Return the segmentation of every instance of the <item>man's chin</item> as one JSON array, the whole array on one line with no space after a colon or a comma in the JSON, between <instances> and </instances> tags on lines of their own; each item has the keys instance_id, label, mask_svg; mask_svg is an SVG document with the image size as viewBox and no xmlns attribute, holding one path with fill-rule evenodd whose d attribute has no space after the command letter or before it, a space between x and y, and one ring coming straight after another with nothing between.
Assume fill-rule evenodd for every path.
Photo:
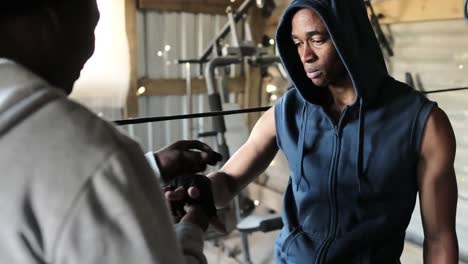
<instances>
[{"instance_id":1,"label":"man's chin","mask_svg":"<svg viewBox=\"0 0 468 264\"><path fill-rule=\"evenodd\" d=\"M62 87L66 94L69 95L72 93L74 86L76 82L79 78L81 74L81 71L77 71L76 73L67 80L65 82L63 86Z\"/></svg>"},{"instance_id":2,"label":"man's chin","mask_svg":"<svg viewBox=\"0 0 468 264\"><path fill-rule=\"evenodd\" d=\"M66 95L70 95L73 89L75 82L75 80L63 80L61 84L56 85L57 87L58 88L63 91Z\"/></svg>"},{"instance_id":3,"label":"man's chin","mask_svg":"<svg viewBox=\"0 0 468 264\"><path fill-rule=\"evenodd\" d=\"M327 83L322 80L316 79L311 79L312 82L315 86L320 87L327 87L328 85Z\"/></svg>"},{"instance_id":4,"label":"man's chin","mask_svg":"<svg viewBox=\"0 0 468 264\"><path fill-rule=\"evenodd\" d=\"M64 90L65 91L66 95L70 95L73 89L73 85L72 85L65 87Z\"/></svg>"}]
</instances>

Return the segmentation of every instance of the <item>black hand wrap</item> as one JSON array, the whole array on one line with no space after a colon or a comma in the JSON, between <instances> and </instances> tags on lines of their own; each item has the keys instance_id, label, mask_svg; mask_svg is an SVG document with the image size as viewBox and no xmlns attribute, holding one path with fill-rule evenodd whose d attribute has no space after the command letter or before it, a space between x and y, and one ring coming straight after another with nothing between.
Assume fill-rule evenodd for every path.
<instances>
[{"instance_id":1,"label":"black hand wrap","mask_svg":"<svg viewBox=\"0 0 468 264\"><path fill-rule=\"evenodd\" d=\"M216 206L215 208L211 185L211 181L206 176L197 174L187 174L189 175L175 177L169 185L173 191L179 187L184 187L187 192L190 187L196 187L199 192L198 198L194 199L188 196L188 193L183 201L179 201L171 202L171 207L172 211L175 216L185 214L184 207L186 204L193 205L199 205L205 213L210 219L213 217L217 216Z\"/></svg>"}]
</instances>

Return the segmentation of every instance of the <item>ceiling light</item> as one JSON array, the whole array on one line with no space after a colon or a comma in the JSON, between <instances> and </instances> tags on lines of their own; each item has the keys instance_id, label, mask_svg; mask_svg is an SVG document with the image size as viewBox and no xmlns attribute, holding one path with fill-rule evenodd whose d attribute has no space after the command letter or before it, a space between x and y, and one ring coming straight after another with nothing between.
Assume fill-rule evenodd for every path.
<instances>
[{"instance_id":1,"label":"ceiling light","mask_svg":"<svg viewBox=\"0 0 468 264\"><path fill-rule=\"evenodd\" d=\"M269 93L272 93L277 91L277 86L276 86L272 84L268 84L266 87L266 91Z\"/></svg>"},{"instance_id":2,"label":"ceiling light","mask_svg":"<svg viewBox=\"0 0 468 264\"><path fill-rule=\"evenodd\" d=\"M142 95L146 92L146 88L143 86L142 86L138 88L137 92L137 96L141 96Z\"/></svg>"}]
</instances>

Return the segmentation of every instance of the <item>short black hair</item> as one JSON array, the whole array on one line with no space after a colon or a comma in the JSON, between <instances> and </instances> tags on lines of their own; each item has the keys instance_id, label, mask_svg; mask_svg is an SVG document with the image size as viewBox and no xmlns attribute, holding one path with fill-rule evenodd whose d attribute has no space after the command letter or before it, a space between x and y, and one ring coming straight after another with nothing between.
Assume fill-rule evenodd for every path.
<instances>
[{"instance_id":1,"label":"short black hair","mask_svg":"<svg viewBox=\"0 0 468 264\"><path fill-rule=\"evenodd\" d=\"M0 9L0 16L18 16L31 14L36 12L45 8L52 8L56 7L60 4L65 2L68 0L7 0L2 3Z\"/></svg>"}]
</instances>

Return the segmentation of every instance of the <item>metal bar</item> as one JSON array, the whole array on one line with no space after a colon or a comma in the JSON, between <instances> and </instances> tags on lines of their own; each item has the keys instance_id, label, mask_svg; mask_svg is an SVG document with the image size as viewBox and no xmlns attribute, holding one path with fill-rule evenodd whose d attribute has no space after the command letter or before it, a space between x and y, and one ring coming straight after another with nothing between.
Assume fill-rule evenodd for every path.
<instances>
[{"instance_id":1,"label":"metal bar","mask_svg":"<svg viewBox=\"0 0 468 264\"><path fill-rule=\"evenodd\" d=\"M247 264L252 264L249 247L248 238L246 233L245 232L241 232L241 241L242 249L244 253L244 263ZM238 223L240 222L242 218L241 213L240 202L240 198L238 194L234 199L234 205L236 214L236 218Z\"/></svg>"},{"instance_id":2,"label":"metal bar","mask_svg":"<svg viewBox=\"0 0 468 264\"><path fill-rule=\"evenodd\" d=\"M266 111L271 107L257 107L255 108L251 108L235 110L223 111L217 111L204 113L200 113L185 115L179 115L158 117L140 118L112 121L117 125L121 126L122 125L127 125L143 123L152 122L157 122L193 118L198 118L228 115L247 113L258 112L262 112ZM468 90L468 87L463 87L459 88L454 88L428 91L420 92L426 94L438 93L449 92L455 91Z\"/></svg>"},{"instance_id":3,"label":"metal bar","mask_svg":"<svg viewBox=\"0 0 468 264\"><path fill-rule=\"evenodd\" d=\"M147 18L147 12L140 12L142 13L143 21L143 33L144 31L143 38L143 43L144 47L143 54L145 59L144 60L144 75L145 77L149 77L149 58L151 57L148 53L148 28L147 23L148 25Z\"/></svg>"},{"instance_id":4,"label":"metal bar","mask_svg":"<svg viewBox=\"0 0 468 264\"><path fill-rule=\"evenodd\" d=\"M137 124L151 122L158 122L176 120L195 118L211 117L216 116L220 116L238 114L256 112L262 112L266 111L271 107L258 107L256 108L252 108L235 110L223 111L218 111L203 113L189 114L181 115L167 116L157 117L139 118L113 121L117 126Z\"/></svg>"},{"instance_id":5,"label":"metal bar","mask_svg":"<svg viewBox=\"0 0 468 264\"><path fill-rule=\"evenodd\" d=\"M193 112L193 108L192 104L193 100L192 90L191 73L191 67L190 63L185 63L186 69L186 73L185 71L186 77L186 84L187 104L187 114L192 114ZM193 124L192 119L187 119L188 125L188 139L192 139L193 137Z\"/></svg>"},{"instance_id":6,"label":"metal bar","mask_svg":"<svg viewBox=\"0 0 468 264\"><path fill-rule=\"evenodd\" d=\"M181 59L177 60L177 63L180 64L184 64L188 63L193 64L202 64L207 63L210 61L208 60L191 59Z\"/></svg>"},{"instance_id":7,"label":"metal bar","mask_svg":"<svg viewBox=\"0 0 468 264\"><path fill-rule=\"evenodd\" d=\"M214 72L215 68L232 64L238 64L242 62L242 58L235 56L227 56L223 57L217 57L211 60L207 65L205 71L205 77L207 85L207 88L208 94L212 94L216 93L216 87L214 81Z\"/></svg>"},{"instance_id":8,"label":"metal bar","mask_svg":"<svg viewBox=\"0 0 468 264\"><path fill-rule=\"evenodd\" d=\"M372 5L370 1L371 0L366 0L365 3L369 8L371 13L371 19L370 17L371 24L372 24L377 35L378 40L387 51L390 57L394 55L393 49L391 47L389 43L387 38L383 32L380 24L378 16L375 13Z\"/></svg>"},{"instance_id":9,"label":"metal bar","mask_svg":"<svg viewBox=\"0 0 468 264\"><path fill-rule=\"evenodd\" d=\"M409 86L414 89L416 89L416 87L414 83L414 80L411 73L409 72L405 72L405 83Z\"/></svg>"},{"instance_id":10,"label":"metal bar","mask_svg":"<svg viewBox=\"0 0 468 264\"><path fill-rule=\"evenodd\" d=\"M200 60L207 60L212 51L213 47L217 44L218 40L223 38L227 36L227 35L230 31L230 25L229 20L223 27L218 35L211 41L209 45L204 51L201 57L200 56ZM242 18L244 14L248 12L249 8L253 5L255 1L253 0L245 0L236 12L235 11L234 17L234 21L237 22Z\"/></svg>"},{"instance_id":11,"label":"metal bar","mask_svg":"<svg viewBox=\"0 0 468 264\"><path fill-rule=\"evenodd\" d=\"M261 65L265 66L270 64L281 63L281 59L279 56L269 55L264 55L256 58L255 62Z\"/></svg>"},{"instance_id":12,"label":"metal bar","mask_svg":"<svg viewBox=\"0 0 468 264\"><path fill-rule=\"evenodd\" d=\"M232 8L228 7L227 15L228 17L228 22L230 26L230 29L233 42L235 47L239 47L240 45L236 27L236 22L234 19L234 10L233 12Z\"/></svg>"},{"instance_id":13,"label":"metal bar","mask_svg":"<svg viewBox=\"0 0 468 264\"><path fill-rule=\"evenodd\" d=\"M147 123L147 138L148 142L147 144L148 148L147 151L152 151L154 149L153 138L153 123Z\"/></svg>"},{"instance_id":14,"label":"metal bar","mask_svg":"<svg viewBox=\"0 0 468 264\"><path fill-rule=\"evenodd\" d=\"M438 93L447 92L457 91L464 90L468 90L468 87L463 87L459 88L454 88L444 89L438 90L426 91L421 92L421 93L426 94Z\"/></svg>"},{"instance_id":15,"label":"metal bar","mask_svg":"<svg viewBox=\"0 0 468 264\"><path fill-rule=\"evenodd\" d=\"M153 151L154 147L153 138L153 123L147 123L147 144L148 148L147 151ZM150 113L151 99L150 97L146 97L145 99L146 103L145 102L146 113Z\"/></svg>"}]
</instances>

